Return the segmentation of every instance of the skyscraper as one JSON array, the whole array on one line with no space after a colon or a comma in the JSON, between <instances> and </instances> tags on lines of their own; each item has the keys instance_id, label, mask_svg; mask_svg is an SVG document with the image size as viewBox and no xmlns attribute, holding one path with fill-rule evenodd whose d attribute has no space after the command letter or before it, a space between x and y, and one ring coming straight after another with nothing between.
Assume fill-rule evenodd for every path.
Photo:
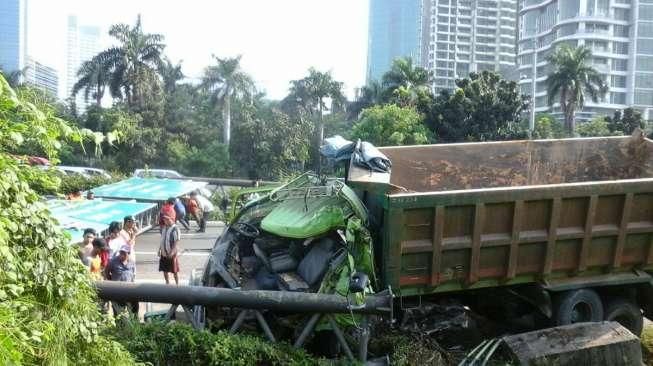
<instances>
[{"instance_id":1,"label":"skyscraper","mask_svg":"<svg viewBox=\"0 0 653 366\"><path fill-rule=\"evenodd\" d=\"M594 103L590 98L586 98L584 109L575 114L578 121L588 120L597 115L610 115L614 110L634 106L646 112L653 106L653 0L521 0L519 15L520 24L518 62L520 77L520 86L523 94L535 96L535 112L550 112L559 115L560 109L556 102L552 108L548 108L546 81L547 77L553 70L547 59L558 45L585 46L591 49L593 54L591 65L601 73L609 87L609 91L601 101ZM653 117L650 113L645 113L645 117ZM533 84L533 74L535 74L535 84Z\"/></svg>"},{"instance_id":2,"label":"skyscraper","mask_svg":"<svg viewBox=\"0 0 653 366\"><path fill-rule=\"evenodd\" d=\"M415 62L419 63L420 53L419 41L420 21L420 0L370 0L369 15L368 49L367 70L367 81L374 80L380 80L383 74L389 70L394 59L402 57L412 57Z\"/></svg>"},{"instance_id":3,"label":"skyscraper","mask_svg":"<svg viewBox=\"0 0 653 366\"><path fill-rule=\"evenodd\" d=\"M0 68L6 72L20 71L23 70L27 61L27 0L3 0L0 4Z\"/></svg>"},{"instance_id":4,"label":"skyscraper","mask_svg":"<svg viewBox=\"0 0 653 366\"><path fill-rule=\"evenodd\" d=\"M421 63L423 67L433 71L435 92L454 89L456 79L467 77L470 72L495 71L507 78L516 78L514 71L516 64L517 10L517 0L422 0L421 46Z\"/></svg>"},{"instance_id":5,"label":"skyscraper","mask_svg":"<svg viewBox=\"0 0 653 366\"><path fill-rule=\"evenodd\" d=\"M37 61L30 57L28 57L26 65L25 78L25 82L42 90L45 91L54 97L57 97L58 93L58 84L59 80L57 72L54 68L45 65Z\"/></svg>"},{"instance_id":6,"label":"skyscraper","mask_svg":"<svg viewBox=\"0 0 653 366\"><path fill-rule=\"evenodd\" d=\"M73 87L77 80L77 71L82 63L89 60L94 56L101 51L100 35L100 31L99 27L78 25L77 17L72 15L68 17L67 42L66 85L66 98L71 96ZM83 113L88 103L84 101L83 95L79 94L76 99L76 103L80 113Z\"/></svg>"}]
</instances>

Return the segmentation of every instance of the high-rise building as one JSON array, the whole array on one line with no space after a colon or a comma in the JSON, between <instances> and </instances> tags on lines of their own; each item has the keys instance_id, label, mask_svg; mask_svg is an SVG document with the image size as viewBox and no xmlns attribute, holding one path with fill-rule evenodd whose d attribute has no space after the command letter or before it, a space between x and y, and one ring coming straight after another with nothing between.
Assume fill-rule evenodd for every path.
<instances>
[{"instance_id":1,"label":"high-rise building","mask_svg":"<svg viewBox=\"0 0 653 366\"><path fill-rule=\"evenodd\" d=\"M72 15L68 17L67 42L66 85L66 98L71 96L73 87L77 80L77 71L82 63L89 60L94 56L101 51L101 44L100 39L101 35L99 27L91 26L82 26L78 25L77 17ZM84 100L83 95L79 94L76 99L76 104L80 113L84 112L88 103Z\"/></svg>"},{"instance_id":2,"label":"high-rise building","mask_svg":"<svg viewBox=\"0 0 653 366\"><path fill-rule=\"evenodd\" d=\"M419 39L420 27L420 0L370 0L369 13L368 53L367 66L367 80L380 80L383 74L389 70L394 59L404 57L410 57L419 64L420 53Z\"/></svg>"},{"instance_id":3,"label":"high-rise building","mask_svg":"<svg viewBox=\"0 0 653 366\"><path fill-rule=\"evenodd\" d=\"M516 60L517 14L518 7L517 0L422 0L421 40L421 65L434 73L434 92L454 89L456 79L467 77L470 72L495 71L510 79L516 79Z\"/></svg>"},{"instance_id":4,"label":"high-rise building","mask_svg":"<svg viewBox=\"0 0 653 366\"><path fill-rule=\"evenodd\" d=\"M0 68L8 73L23 70L27 61L27 0L3 0L0 4Z\"/></svg>"},{"instance_id":5,"label":"high-rise building","mask_svg":"<svg viewBox=\"0 0 653 366\"><path fill-rule=\"evenodd\" d=\"M25 82L45 91L56 98L58 94L58 84L59 80L57 72L54 68L45 65L29 57L28 56L26 67L25 78Z\"/></svg>"},{"instance_id":6,"label":"high-rise building","mask_svg":"<svg viewBox=\"0 0 653 366\"><path fill-rule=\"evenodd\" d=\"M653 117L648 111L653 105L653 0L520 0L519 20L520 24L518 60L521 90L524 95L535 95L535 111L560 114L559 104L548 107L546 81L547 77L553 70L547 59L558 45L585 46L591 49L592 53L591 65L601 73L609 87L608 93L597 103L586 97L584 110L576 112L576 118L580 121L588 120L597 115L610 115L614 110L634 106L642 110L649 119Z\"/></svg>"}]
</instances>

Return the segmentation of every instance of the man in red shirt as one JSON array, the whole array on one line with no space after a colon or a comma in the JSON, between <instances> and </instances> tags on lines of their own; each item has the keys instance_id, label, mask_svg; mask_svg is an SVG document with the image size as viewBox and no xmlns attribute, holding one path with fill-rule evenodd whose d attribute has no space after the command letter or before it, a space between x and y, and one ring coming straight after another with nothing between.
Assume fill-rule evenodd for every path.
<instances>
[{"instance_id":1,"label":"man in red shirt","mask_svg":"<svg viewBox=\"0 0 653 366\"><path fill-rule=\"evenodd\" d=\"M159 227L161 231L164 226L165 226L165 223L163 219L164 216L169 216L174 220L172 221L176 221L176 214L174 206L175 202L175 198L173 197L171 198L170 198L165 202L161 208L159 216Z\"/></svg>"}]
</instances>

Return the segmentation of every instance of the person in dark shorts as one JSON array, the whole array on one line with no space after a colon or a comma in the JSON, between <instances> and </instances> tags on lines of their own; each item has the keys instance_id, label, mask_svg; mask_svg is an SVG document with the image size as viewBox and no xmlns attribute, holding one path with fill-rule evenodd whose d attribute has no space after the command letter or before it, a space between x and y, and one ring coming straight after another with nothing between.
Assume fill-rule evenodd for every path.
<instances>
[{"instance_id":1,"label":"person in dark shorts","mask_svg":"<svg viewBox=\"0 0 653 366\"><path fill-rule=\"evenodd\" d=\"M161 238L159 252L160 259L159 262L159 271L163 273L166 284L169 284L169 273L173 274L176 285L179 285L178 273L179 271L178 257L180 234L180 230L175 224L176 219L169 215L163 215L162 218L164 225L161 232Z\"/></svg>"}]
</instances>

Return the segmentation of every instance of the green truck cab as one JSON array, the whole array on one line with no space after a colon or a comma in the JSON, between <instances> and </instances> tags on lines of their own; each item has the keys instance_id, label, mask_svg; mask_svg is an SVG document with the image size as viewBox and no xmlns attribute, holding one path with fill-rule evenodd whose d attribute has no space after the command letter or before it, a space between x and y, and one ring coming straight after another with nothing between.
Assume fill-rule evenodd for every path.
<instances>
[{"instance_id":1,"label":"green truck cab","mask_svg":"<svg viewBox=\"0 0 653 366\"><path fill-rule=\"evenodd\" d=\"M407 303L455 298L480 311L496 311L511 318L535 312L552 325L586 321L617 320L637 335L641 332L643 315L653 315L653 141L637 136L388 147L380 149L393 163L390 173L376 173L350 164L345 180L321 179L308 173L243 206L217 242L203 276L203 285L238 288L349 294L348 281L354 276L366 275L364 294L391 288L398 302Z\"/></svg>"}]
</instances>

